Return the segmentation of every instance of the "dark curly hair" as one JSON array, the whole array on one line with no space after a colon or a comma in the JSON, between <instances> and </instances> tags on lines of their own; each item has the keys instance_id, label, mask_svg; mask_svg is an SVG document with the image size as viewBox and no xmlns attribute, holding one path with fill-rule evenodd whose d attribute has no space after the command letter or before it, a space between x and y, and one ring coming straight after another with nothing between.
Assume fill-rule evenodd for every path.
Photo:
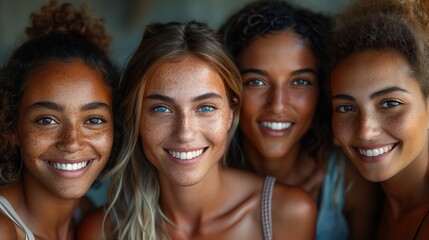
<instances>
[{"instance_id":1,"label":"dark curly hair","mask_svg":"<svg viewBox=\"0 0 429 240\"><path fill-rule=\"evenodd\" d=\"M284 1L275 1L268 0L264 1L256 1L247 5L229 18L219 29L219 33L223 36L224 42L233 57L237 60L242 51L256 39L272 33L290 30L298 34L309 46L318 61L319 67L318 81L320 93L315 115L310 129L303 138L301 142L303 147L309 154L317 159L326 159L328 151L332 145L332 136L330 124L330 107L329 100L324 93L327 92L325 81L326 77L326 73L323 66L326 60L326 44L332 24L332 20L328 17L323 15L314 13L308 10L294 6ZM235 154L228 159L240 159L238 163L231 163L232 166L239 166L243 164L243 157L237 146L240 136L239 132L234 142L235 148L232 152Z\"/></svg>"},{"instance_id":2,"label":"dark curly hair","mask_svg":"<svg viewBox=\"0 0 429 240\"><path fill-rule=\"evenodd\" d=\"M93 16L90 13L91 7L88 3L83 4L78 8L69 3L58 4L56 0L51 0L48 5L42 6L41 11L30 14L32 25L26 28L25 32L29 41L30 40L42 36L50 32L66 32L69 34L79 35L84 37L100 48L107 54L109 51L109 47L112 40L105 30L104 20Z\"/></svg>"},{"instance_id":3,"label":"dark curly hair","mask_svg":"<svg viewBox=\"0 0 429 240\"><path fill-rule=\"evenodd\" d=\"M119 76L117 69L108 58L105 52L94 43L88 40L85 35L76 34L73 30L69 35L66 25L62 31L52 31L33 38L18 47L2 68L0 72L0 187L9 184L17 180L20 176L21 160L21 154L14 138L15 132L17 131L18 107L24 91L26 81L32 70L50 63L54 61L69 61L80 60L90 67L101 72L106 84L112 87L113 97L113 103L116 104L118 96L115 90L117 88ZM115 139L118 135L120 126L119 120L114 112L115 120ZM60 17L63 8L59 7L56 11ZM108 164L110 167L115 154L112 154L111 159ZM35 30L37 28L34 24L31 29ZM115 112L117 107L113 106Z\"/></svg>"},{"instance_id":4,"label":"dark curly hair","mask_svg":"<svg viewBox=\"0 0 429 240\"><path fill-rule=\"evenodd\" d=\"M429 45L427 35L429 31L429 19L427 14L429 9L429 2L417 0L411 1L379 0L363 0L356 3L337 16L336 23L331 36L329 48L331 56L329 67L330 70L334 69L337 64L353 54L369 50L383 51L384 50L393 50L398 52L404 56L412 70L412 74L420 84L423 94L427 97L429 93Z\"/></svg>"}]
</instances>

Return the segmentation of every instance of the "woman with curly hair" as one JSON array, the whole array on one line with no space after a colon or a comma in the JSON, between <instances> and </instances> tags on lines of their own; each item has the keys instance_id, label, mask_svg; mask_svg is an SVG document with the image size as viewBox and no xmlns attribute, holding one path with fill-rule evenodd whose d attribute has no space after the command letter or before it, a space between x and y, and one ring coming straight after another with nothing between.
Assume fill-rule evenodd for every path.
<instances>
[{"instance_id":1,"label":"woman with curly hair","mask_svg":"<svg viewBox=\"0 0 429 240\"><path fill-rule=\"evenodd\" d=\"M238 69L222 45L220 39L206 24L191 22L183 24L174 22L165 24L151 24L147 26L140 45L128 63L122 79L124 99L121 106L125 132L124 143L119 158L120 164L111 179L109 195L110 203L106 225L107 239L280 239L314 239L316 208L310 197L301 189L277 184L272 177L264 178L247 172L227 168L225 152L238 123L238 113L241 100L241 84ZM87 230L99 235L102 231L93 222L101 222L102 213L84 222ZM90 239L100 239L101 237L82 233Z\"/></svg>"},{"instance_id":2,"label":"woman with curly hair","mask_svg":"<svg viewBox=\"0 0 429 240\"><path fill-rule=\"evenodd\" d=\"M429 123L429 49L428 33L429 29L429 1L411 0L398 1L390 0L364 0L358 2L340 14L333 32L331 49L332 57L331 89L332 93L333 120L332 122L334 133L350 160L364 177L370 181L380 183L386 197L378 232L378 239L429 239L429 139L428 135Z\"/></svg>"},{"instance_id":3,"label":"woman with curly hair","mask_svg":"<svg viewBox=\"0 0 429 240\"><path fill-rule=\"evenodd\" d=\"M351 164L347 164L347 160L341 150L334 146L330 125L329 102L327 96L325 80L326 43L331 26L331 20L326 17L292 5L284 1L256 1L247 5L229 18L220 29L227 47L232 55L236 58L242 76L243 94L239 130L234 138L236 148L229 160L230 165L248 170L263 176L270 175L282 183L301 187L309 193L318 206L317 234L315 238L319 240L326 239L332 240L343 239L371 239L375 232L377 201L377 188L361 177Z\"/></svg>"},{"instance_id":4,"label":"woman with curly hair","mask_svg":"<svg viewBox=\"0 0 429 240\"><path fill-rule=\"evenodd\" d=\"M115 131L119 125L114 116L114 89L117 84L117 72L102 48L109 40L104 31L104 27L86 17L85 9L78 9L67 3L58 6L55 0L43 8L40 13L32 15L33 23L27 30L29 40L17 48L0 72L0 239L74 239L75 233L73 219L73 214L82 197L106 166L112 153Z\"/></svg>"}]
</instances>

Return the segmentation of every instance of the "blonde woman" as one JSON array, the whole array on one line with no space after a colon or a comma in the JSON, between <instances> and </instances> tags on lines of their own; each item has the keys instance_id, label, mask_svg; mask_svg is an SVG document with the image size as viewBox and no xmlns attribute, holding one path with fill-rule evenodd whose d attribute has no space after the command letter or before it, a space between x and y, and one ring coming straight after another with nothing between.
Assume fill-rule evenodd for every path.
<instances>
[{"instance_id":1,"label":"blonde woman","mask_svg":"<svg viewBox=\"0 0 429 240\"><path fill-rule=\"evenodd\" d=\"M121 164L112 177L107 221L104 228L107 238L124 239L314 239L316 208L310 196L300 189L277 184L272 177L265 178L225 167L225 152L237 125L241 94L240 75L233 62L222 46L216 34L203 23L191 22L185 24L175 23L149 25L146 29L142 42L128 64L122 79L124 98L122 105L123 115L126 132L120 158ZM99 223L104 214L97 214L87 221L88 236L97 238L101 231L93 226L94 221Z\"/></svg>"}]
</instances>

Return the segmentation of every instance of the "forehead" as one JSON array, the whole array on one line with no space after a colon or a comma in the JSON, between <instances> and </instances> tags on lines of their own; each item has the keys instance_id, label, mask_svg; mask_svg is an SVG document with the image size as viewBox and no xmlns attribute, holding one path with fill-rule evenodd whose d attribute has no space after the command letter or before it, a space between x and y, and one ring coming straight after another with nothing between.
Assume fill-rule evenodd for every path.
<instances>
[{"instance_id":1,"label":"forehead","mask_svg":"<svg viewBox=\"0 0 429 240\"><path fill-rule=\"evenodd\" d=\"M307 41L299 35L291 30L285 30L277 32L271 33L257 38L244 49L240 55L240 64L242 65L257 63L263 64L268 61L273 62L289 63L287 64L295 63L301 65L317 66L317 60Z\"/></svg>"},{"instance_id":2,"label":"forehead","mask_svg":"<svg viewBox=\"0 0 429 240\"><path fill-rule=\"evenodd\" d=\"M162 63L156 66L148 77L147 80L145 92L154 91L173 91L177 92L182 91L189 91L206 88L211 89L215 89L225 91L224 83L221 77L213 67L198 57L193 55L184 55Z\"/></svg>"},{"instance_id":3,"label":"forehead","mask_svg":"<svg viewBox=\"0 0 429 240\"><path fill-rule=\"evenodd\" d=\"M111 88L106 84L102 74L100 71L88 67L84 62L78 60L69 62L57 61L50 62L46 65L37 68L30 72L27 78L23 98L29 97L34 98L54 98L61 96L62 98L69 97L69 101L75 99L78 93L82 96L88 95L111 99Z\"/></svg>"},{"instance_id":4,"label":"forehead","mask_svg":"<svg viewBox=\"0 0 429 240\"><path fill-rule=\"evenodd\" d=\"M333 93L343 92L355 95L361 93L378 91L383 88L389 87L398 86L404 89L421 92L419 82L413 75L408 63L403 55L393 50L385 50L381 51L377 50L367 50L362 52L356 53L348 57L339 63L335 68L331 76Z\"/></svg>"}]
</instances>

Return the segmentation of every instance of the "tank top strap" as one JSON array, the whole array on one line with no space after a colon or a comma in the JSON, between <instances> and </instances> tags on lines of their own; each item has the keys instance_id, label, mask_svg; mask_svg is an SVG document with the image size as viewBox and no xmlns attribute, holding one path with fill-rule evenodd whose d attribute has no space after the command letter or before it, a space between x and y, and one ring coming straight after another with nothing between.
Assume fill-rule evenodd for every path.
<instances>
[{"instance_id":1,"label":"tank top strap","mask_svg":"<svg viewBox=\"0 0 429 240\"><path fill-rule=\"evenodd\" d=\"M272 195L273 189L275 182L275 177L271 176L266 176L264 182L262 193L262 204L261 208L262 212L262 224L264 239L267 240L272 240L272 205Z\"/></svg>"},{"instance_id":2,"label":"tank top strap","mask_svg":"<svg viewBox=\"0 0 429 240\"><path fill-rule=\"evenodd\" d=\"M24 222L20 219L18 215L10 204L7 200L7 199L1 196L0 197L0 210L16 224L21 228L24 230L26 237L25 235L25 240L35 240L35 238L31 231L25 226Z\"/></svg>"}]
</instances>

